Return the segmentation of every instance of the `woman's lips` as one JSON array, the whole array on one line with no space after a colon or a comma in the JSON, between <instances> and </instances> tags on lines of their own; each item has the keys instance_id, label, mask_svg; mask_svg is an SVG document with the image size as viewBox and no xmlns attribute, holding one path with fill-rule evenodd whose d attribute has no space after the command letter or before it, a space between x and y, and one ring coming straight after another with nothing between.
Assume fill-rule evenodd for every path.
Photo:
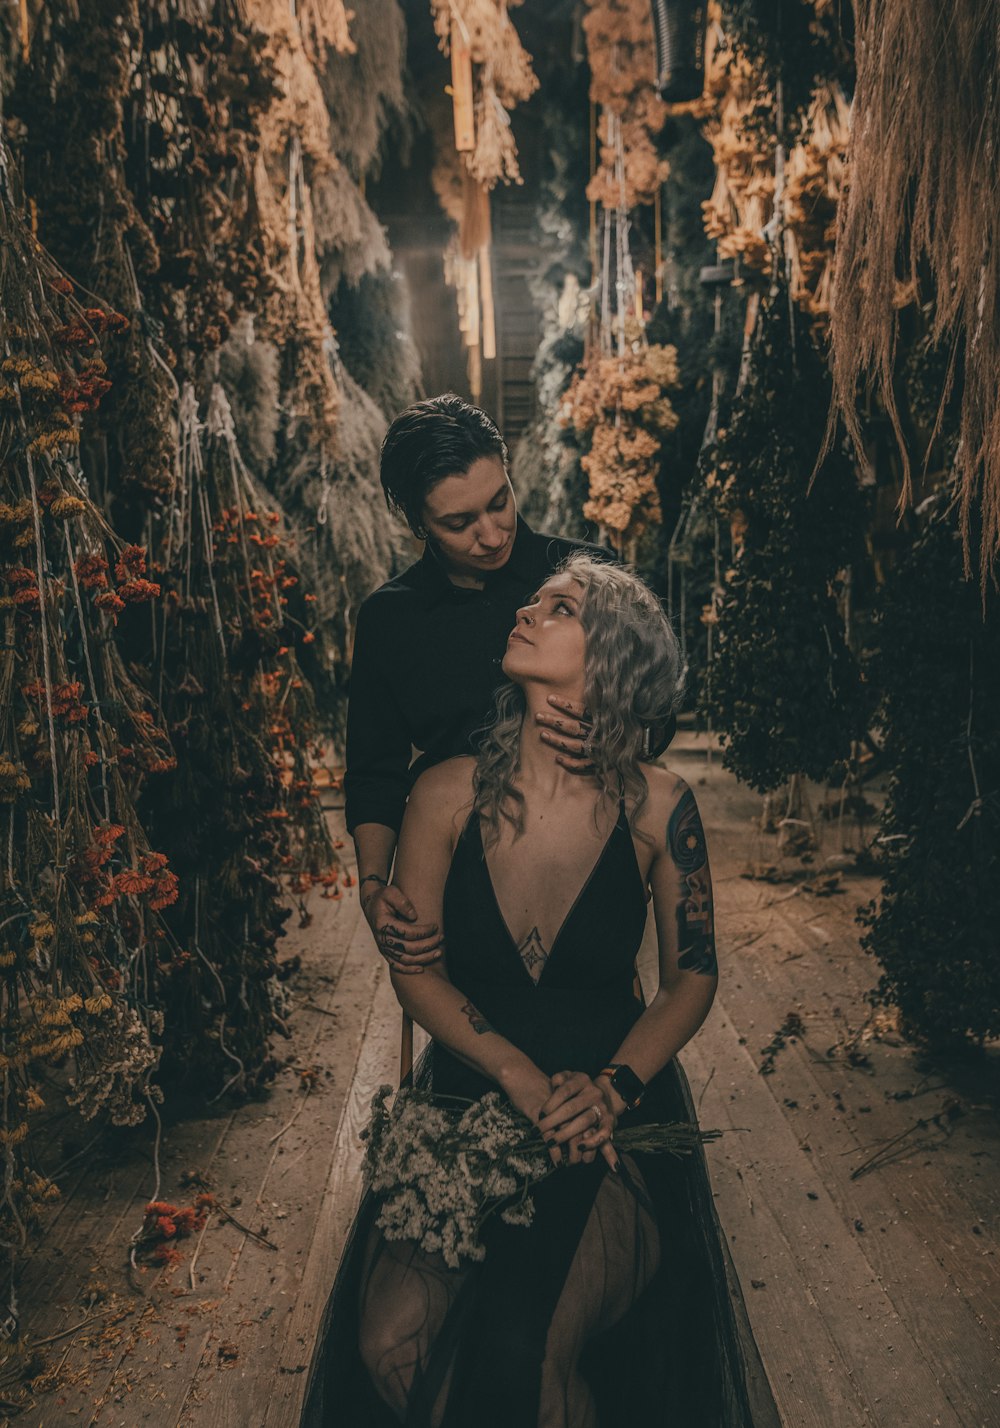
<instances>
[{"instance_id":1,"label":"woman's lips","mask_svg":"<svg viewBox=\"0 0 1000 1428\"><path fill-rule=\"evenodd\" d=\"M514 641L521 642L531 645L529 644L533 643L516 630L508 636L508 644Z\"/></svg>"}]
</instances>

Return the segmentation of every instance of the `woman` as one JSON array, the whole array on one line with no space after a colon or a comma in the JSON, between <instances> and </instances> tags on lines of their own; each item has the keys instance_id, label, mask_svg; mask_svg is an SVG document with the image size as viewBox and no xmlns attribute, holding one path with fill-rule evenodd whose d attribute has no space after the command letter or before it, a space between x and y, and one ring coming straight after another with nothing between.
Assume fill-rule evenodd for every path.
<instances>
[{"instance_id":1,"label":"woman","mask_svg":"<svg viewBox=\"0 0 1000 1428\"><path fill-rule=\"evenodd\" d=\"M382 446L380 476L389 509L404 517L414 535L426 542L421 559L369 596L358 611L347 729L346 820L355 842L362 906L381 953L412 974L441 956L440 929L417 919L408 898L389 879L406 798L416 776L426 767L472 750L470 735L486 721L500 676L499 667L516 610L571 551L599 549L533 532L518 515L508 473L508 452L500 433L487 414L451 393L416 403L393 420ZM556 700L537 712L538 728L568 770L586 768L581 748L587 732L582 705ZM655 753L666 746L666 739L652 739Z\"/></svg>"},{"instance_id":2,"label":"woman","mask_svg":"<svg viewBox=\"0 0 1000 1428\"><path fill-rule=\"evenodd\" d=\"M542 1130L559 1170L537 1187L531 1227L487 1221L485 1262L453 1271L409 1242L385 1241L375 1225L378 1201L369 1194L356 1221L316 1355L304 1425L352 1428L399 1422L453 1428L636 1428L732 1428L778 1424L761 1375L751 1402L746 1367L756 1359L714 1212L703 1159L618 1153L615 1131L633 1122L693 1119L685 1081L673 1058L707 1016L717 983L710 872L694 795L674 773L640 764L643 726L670 713L680 677L677 643L657 601L636 576L577 554L521 608L507 644L496 716L478 754L437 764L418 779L403 819L396 878L420 919L444 926L447 957L416 978L392 971L399 1002L433 1038L420 1073L436 1095L475 1098L498 1088ZM591 709L590 773L570 774L539 735L535 719L552 695ZM659 989L645 1009L634 993L633 970L646 919L646 888L651 888L659 953Z\"/></svg>"}]
</instances>

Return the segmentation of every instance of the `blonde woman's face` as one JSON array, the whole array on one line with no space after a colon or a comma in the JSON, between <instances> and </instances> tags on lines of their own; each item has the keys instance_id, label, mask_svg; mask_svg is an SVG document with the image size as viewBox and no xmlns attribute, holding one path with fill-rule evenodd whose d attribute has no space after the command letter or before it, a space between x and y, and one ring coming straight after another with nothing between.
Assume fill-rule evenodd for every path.
<instances>
[{"instance_id":1,"label":"blonde woman's face","mask_svg":"<svg viewBox=\"0 0 1000 1428\"><path fill-rule=\"evenodd\" d=\"M567 574L557 574L545 582L533 598L518 610L515 627L508 639L506 652L502 662L503 672L517 683L540 682L566 694L570 698L582 698L585 672L585 635L579 616L584 590L580 582Z\"/></svg>"}]
</instances>

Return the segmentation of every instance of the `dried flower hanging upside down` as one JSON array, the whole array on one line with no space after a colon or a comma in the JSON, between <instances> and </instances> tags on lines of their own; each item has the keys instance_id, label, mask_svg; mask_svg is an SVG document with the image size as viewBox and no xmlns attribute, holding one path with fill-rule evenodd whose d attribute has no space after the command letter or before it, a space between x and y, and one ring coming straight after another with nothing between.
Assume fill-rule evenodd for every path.
<instances>
[{"instance_id":1,"label":"dried flower hanging upside down","mask_svg":"<svg viewBox=\"0 0 1000 1428\"><path fill-rule=\"evenodd\" d=\"M588 0L588 11L583 22L591 71L590 98L602 108L598 127L599 163L587 190L587 198L608 208L629 207L652 202L670 167L657 151L655 139L665 120L667 109L655 90L655 42L649 0ZM622 164L618 170L619 134Z\"/></svg>"},{"instance_id":2,"label":"dried flower hanging upside down","mask_svg":"<svg viewBox=\"0 0 1000 1428\"><path fill-rule=\"evenodd\" d=\"M679 380L675 348L666 346L640 346L636 340L621 356L593 357L569 387L563 401L562 422L582 434L592 433L590 450L580 461L589 478L590 496L584 507L585 518L606 526L619 550L662 519L656 482L662 453L661 436L677 427L678 418L666 394Z\"/></svg>"},{"instance_id":3,"label":"dried flower hanging upside down","mask_svg":"<svg viewBox=\"0 0 1000 1428\"><path fill-rule=\"evenodd\" d=\"M475 71L475 142L473 148L461 156L471 176L489 190L499 181L521 183L509 110L533 95L539 84L508 13L508 0L431 0L431 8L441 48L447 55L456 41L467 49Z\"/></svg>"}]
</instances>

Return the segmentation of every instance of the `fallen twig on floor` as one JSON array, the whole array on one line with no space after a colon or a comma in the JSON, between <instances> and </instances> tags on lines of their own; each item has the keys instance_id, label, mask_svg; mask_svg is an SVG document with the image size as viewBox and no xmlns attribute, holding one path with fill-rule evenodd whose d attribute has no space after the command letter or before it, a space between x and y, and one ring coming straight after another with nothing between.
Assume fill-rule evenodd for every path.
<instances>
[{"instance_id":1,"label":"fallen twig on floor","mask_svg":"<svg viewBox=\"0 0 1000 1428\"><path fill-rule=\"evenodd\" d=\"M775 1033L770 1042L761 1049L763 1060L759 1068L759 1074L768 1075L774 1071L777 1054L784 1048L789 1040L805 1036L806 1028L799 1014L794 1011L789 1011L781 1025Z\"/></svg>"},{"instance_id":2,"label":"fallen twig on floor","mask_svg":"<svg viewBox=\"0 0 1000 1428\"><path fill-rule=\"evenodd\" d=\"M959 1118L966 1112L961 1102L954 1098L949 1098L944 1103L940 1111L930 1118L920 1118L905 1130L881 1144L877 1150L865 1161L851 1172L850 1179L855 1180L872 1170L883 1167L897 1157L887 1155L890 1151L899 1149L902 1143L916 1131L926 1130L932 1125L947 1135L953 1121Z\"/></svg>"}]
</instances>

